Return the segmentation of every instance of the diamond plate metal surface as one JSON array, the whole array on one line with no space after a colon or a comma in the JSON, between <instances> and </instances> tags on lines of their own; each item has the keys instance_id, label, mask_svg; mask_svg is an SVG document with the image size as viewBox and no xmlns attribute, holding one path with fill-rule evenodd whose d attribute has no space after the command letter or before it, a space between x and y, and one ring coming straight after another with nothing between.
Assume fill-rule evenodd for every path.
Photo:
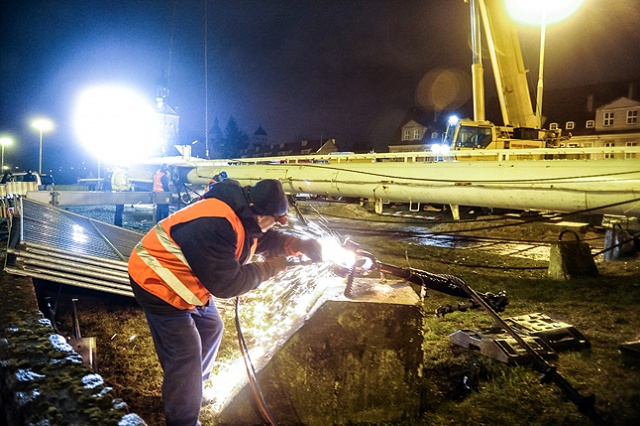
<instances>
[{"instance_id":1,"label":"diamond plate metal surface","mask_svg":"<svg viewBox=\"0 0 640 426\"><path fill-rule=\"evenodd\" d=\"M19 216L15 216L12 222L5 266L6 272L102 291L129 296L133 295L130 288L127 270L127 261L131 252L142 236L141 234L28 199L22 198Z\"/></svg>"}]
</instances>

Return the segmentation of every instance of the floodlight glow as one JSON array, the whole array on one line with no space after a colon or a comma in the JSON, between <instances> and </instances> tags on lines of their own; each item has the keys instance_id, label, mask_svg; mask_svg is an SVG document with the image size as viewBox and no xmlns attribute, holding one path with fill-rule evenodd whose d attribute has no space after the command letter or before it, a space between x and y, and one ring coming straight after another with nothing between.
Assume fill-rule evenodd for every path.
<instances>
[{"instance_id":1,"label":"floodlight glow","mask_svg":"<svg viewBox=\"0 0 640 426\"><path fill-rule=\"evenodd\" d=\"M123 160L128 161L138 161L157 153L162 143L159 119L151 103L133 90L119 86L99 86L83 91L77 101L75 113L75 129L80 142L94 155L102 162L123 164Z\"/></svg>"},{"instance_id":2,"label":"floodlight glow","mask_svg":"<svg viewBox=\"0 0 640 426\"><path fill-rule=\"evenodd\" d=\"M459 122L459 118L457 116L453 115L449 117L448 122L450 125L454 125L458 123Z\"/></svg>"},{"instance_id":3,"label":"floodlight glow","mask_svg":"<svg viewBox=\"0 0 640 426\"><path fill-rule=\"evenodd\" d=\"M39 118L32 121L32 126L40 132L45 132L53 130L54 125L52 121L46 118Z\"/></svg>"},{"instance_id":4,"label":"floodlight glow","mask_svg":"<svg viewBox=\"0 0 640 426\"><path fill-rule=\"evenodd\" d=\"M442 155L446 155L450 152L450 148L448 145L444 144L436 144L432 145L431 150L434 154Z\"/></svg>"},{"instance_id":5,"label":"floodlight glow","mask_svg":"<svg viewBox=\"0 0 640 426\"><path fill-rule=\"evenodd\" d=\"M509 14L515 19L523 23L533 25L540 25L544 18L547 24L558 22L564 20L577 11L582 4L584 0L539 0L535 1L527 0L506 0L506 6Z\"/></svg>"}]
</instances>

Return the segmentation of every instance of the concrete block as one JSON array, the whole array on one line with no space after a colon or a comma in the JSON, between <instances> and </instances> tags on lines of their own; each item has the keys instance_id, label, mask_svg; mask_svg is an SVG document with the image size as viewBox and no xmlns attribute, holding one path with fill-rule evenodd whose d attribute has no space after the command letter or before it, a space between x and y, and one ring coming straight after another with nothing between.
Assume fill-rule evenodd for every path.
<instances>
[{"instance_id":1,"label":"concrete block","mask_svg":"<svg viewBox=\"0 0 640 426\"><path fill-rule=\"evenodd\" d=\"M256 374L268 408L279 425L337 425L357 423L377 423L418 417L421 401L421 373L423 365L422 335L423 315L418 297L408 283L398 283L387 287L385 292L376 292L374 280L358 280L354 285L355 300L346 299L341 293L328 297ZM246 384L217 416L223 425L251 425L263 423L250 386Z\"/></svg>"},{"instance_id":2,"label":"concrete block","mask_svg":"<svg viewBox=\"0 0 640 426\"><path fill-rule=\"evenodd\" d=\"M576 241L562 241L552 244L550 251L550 255L548 271L548 277L559 280L565 280L577 277L594 277L599 275L597 267L591 253L590 247L586 242Z\"/></svg>"}]
</instances>

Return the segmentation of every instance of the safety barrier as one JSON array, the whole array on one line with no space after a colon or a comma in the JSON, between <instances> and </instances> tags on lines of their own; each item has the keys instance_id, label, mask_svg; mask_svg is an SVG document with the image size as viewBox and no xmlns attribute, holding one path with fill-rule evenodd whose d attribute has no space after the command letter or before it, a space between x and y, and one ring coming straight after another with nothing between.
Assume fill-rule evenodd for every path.
<instances>
[{"instance_id":1,"label":"safety barrier","mask_svg":"<svg viewBox=\"0 0 640 426\"><path fill-rule=\"evenodd\" d=\"M15 208L19 205L18 201L20 197L26 197L27 193L31 191L38 191L38 182L9 182L5 184L0 184L0 219L5 219L10 220L16 212L15 213Z\"/></svg>"},{"instance_id":2,"label":"safety barrier","mask_svg":"<svg viewBox=\"0 0 640 426\"><path fill-rule=\"evenodd\" d=\"M8 182L8 183L0 185L0 197L4 198L8 196L13 196L17 195L22 196L26 196L29 191L38 191L38 182Z\"/></svg>"}]
</instances>

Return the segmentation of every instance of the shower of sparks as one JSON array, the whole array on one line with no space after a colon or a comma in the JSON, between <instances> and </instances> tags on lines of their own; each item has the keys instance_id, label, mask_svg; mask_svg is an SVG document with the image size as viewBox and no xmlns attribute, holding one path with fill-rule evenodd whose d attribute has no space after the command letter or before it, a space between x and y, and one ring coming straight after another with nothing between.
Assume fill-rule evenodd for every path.
<instances>
[{"instance_id":1,"label":"shower of sparks","mask_svg":"<svg viewBox=\"0 0 640 426\"><path fill-rule=\"evenodd\" d=\"M322 246L322 254L325 261L330 261L346 268L350 268L356 263L356 254L352 251L346 249L334 238L330 237L326 237L319 240Z\"/></svg>"},{"instance_id":2,"label":"shower of sparks","mask_svg":"<svg viewBox=\"0 0 640 426\"><path fill-rule=\"evenodd\" d=\"M291 267L265 282L257 289L242 296L240 300L239 316L243 335L249 350L249 356L257 372L265 365L296 331L301 328L304 324L326 300L343 298L346 283L345 279L334 274L334 264L349 268L356 262L354 253L344 248L340 242L340 236L333 233L320 216L319 222L307 221L304 227L296 225L297 220L290 221L290 231L305 238L314 238L322 243L324 262ZM211 376L204 389L204 398L211 402L210 407L217 415L248 382L244 361L239 348L224 356L219 356ZM232 318L235 313L227 301L216 301L221 306L227 306L220 311L226 323L232 323Z\"/></svg>"},{"instance_id":3,"label":"shower of sparks","mask_svg":"<svg viewBox=\"0 0 640 426\"><path fill-rule=\"evenodd\" d=\"M292 267L263 283L261 287L243 296L240 302L239 315L243 334L249 350L249 355L257 371L269 361L276 352L328 298L340 298L344 292L345 280L333 274L333 263L323 262L310 265ZM228 401L248 383L244 362L238 349L226 359L219 360L205 389L205 398L211 402L211 407L215 413L219 413ZM234 315L233 310L223 310L220 315Z\"/></svg>"}]
</instances>

